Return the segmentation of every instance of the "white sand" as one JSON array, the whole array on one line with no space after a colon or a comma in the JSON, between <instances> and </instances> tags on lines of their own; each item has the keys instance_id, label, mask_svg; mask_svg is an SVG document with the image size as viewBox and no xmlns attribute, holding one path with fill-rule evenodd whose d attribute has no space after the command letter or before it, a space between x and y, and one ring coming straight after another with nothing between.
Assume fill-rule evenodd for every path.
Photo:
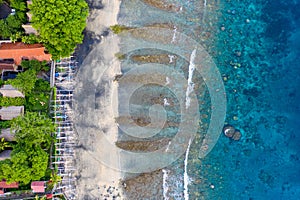
<instances>
[{"instance_id":1,"label":"white sand","mask_svg":"<svg viewBox=\"0 0 300 200\"><path fill-rule=\"evenodd\" d=\"M121 1L119 0L102 0L102 4L104 5L104 9L95 9L90 11L89 20L86 29L90 31L95 32L96 35L100 34L109 27L118 23L117 20L117 16L118 14Z\"/></svg>"},{"instance_id":2,"label":"white sand","mask_svg":"<svg viewBox=\"0 0 300 200\"><path fill-rule=\"evenodd\" d=\"M119 159L119 154L111 152L109 153L103 151L102 143L105 137L113 144L117 139L118 133L118 129L114 119L117 108L117 83L112 81L115 75L120 73L120 63L115 59L115 55L119 50L118 44L119 38L111 35L103 38L101 43L93 48L101 50L92 52L83 63L81 67L85 69L84 73L79 75L84 79L88 79L98 83L103 80L108 82L105 97L99 97L100 109L96 110L92 110L88 100L84 100L84 94L81 102L79 106L87 110L91 110L84 114L78 114L78 121L89 121L95 123L94 125L100 129L91 128L77 125L79 145L82 145L84 148L77 151L76 165L78 178L76 188L76 199L108 199L121 199L125 199L122 196L122 189L120 185L120 180L122 177L122 173L111 168L103 164L99 158L99 153L112 160ZM110 26L117 24L117 16L120 4L120 0L103 0L104 9L92 10L88 19L87 30L99 35ZM103 66L109 66L108 70L103 72ZM113 97L115 102L114 107L111 103ZM106 77L100 75L104 73ZM82 86L86 82L83 81Z\"/></svg>"}]
</instances>

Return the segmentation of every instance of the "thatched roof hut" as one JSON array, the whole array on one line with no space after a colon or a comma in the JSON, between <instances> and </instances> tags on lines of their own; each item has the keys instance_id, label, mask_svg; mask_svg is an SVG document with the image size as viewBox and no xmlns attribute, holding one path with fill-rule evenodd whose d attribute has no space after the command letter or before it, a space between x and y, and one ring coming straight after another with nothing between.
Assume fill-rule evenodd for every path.
<instances>
[{"instance_id":1,"label":"thatched roof hut","mask_svg":"<svg viewBox=\"0 0 300 200\"><path fill-rule=\"evenodd\" d=\"M16 141L15 137L15 133L13 130L12 133L10 128L6 128L8 129L3 129L1 130L0 139L3 138L4 138L5 141L10 141L8 142L15 141Z\"/></svg>"},{"instance_id":2,"label":"thatched roof hut","mask_svg":"<svg viewBox=\"0 0 300 200\"><path fill-rule=\"evenodd\" d=\"M3 85L0 89L0 94L4 97L9 97L13 98L16 97L20 97L24 98L25 97L23 93L18 90L11 85Z\"/></svg>"},{"instance_id":3,"label":"thatched roof hut","mask_svg":"<svg viewBox=\"0 0 300 200\"><path fill-rule=\"evenodd\" d=\"M0 153L0 161L7 159L10 159L11 158L11 154L12 150L4 150L4 151Z\"/></svg>"},{"instance_id":4,"label":"thatched roof hut","mask_svg":"<svg viewBox=\"0 0 300 200\"><path fill-rule=\"evenodd\" d=\"M3 120L10 120L24 114L24 106L11 106L7 107L2 107L0 110L0 119Z\"/></svg>"}]
</instances>

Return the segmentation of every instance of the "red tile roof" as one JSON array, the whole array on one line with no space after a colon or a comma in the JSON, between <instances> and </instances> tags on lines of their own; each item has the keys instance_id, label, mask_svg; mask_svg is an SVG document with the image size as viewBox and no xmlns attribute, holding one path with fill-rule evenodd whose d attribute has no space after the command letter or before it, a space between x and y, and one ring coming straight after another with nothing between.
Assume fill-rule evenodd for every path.
<instances>
[{"instance_id":1,"label":"red tile roof","mask_svg":"<svg viewBox=\"0 0 300 200\"><path fill-rule=\"evenodd\" d=\"M1 43L0 46L0 59L10 59L10 58L14 59L16 65L20 65L23 57L24 58L31 59L35 59L40 61L47 60L45 61L50 61L51 57L51 55L44 52L45 51L45 47L41 44L26 44L21 42L17 42L15 43Z\"/></svg>"},{"instance_id":2,"label":"red tile roof","mask_svg":"<svg viewBox=\"0 0 300 200\"><path fill-rule=\"evenodd\" d=\"M42 181L33 181L31 184L31 189L32 189L34 193L44 193L45 191L45 183Z\"/></svg>"},{"instance_id":3,"label":"red tile roof","mask_svg":"<svg viewBox=\"0 0 300 200\"><path fill-rule=\"evenodd\" d=\"M14 182L9 184L5 181L3 179L0 183L0 188L18 188L18 186L19 186L17 182Z\"/></svg>"},{"instance_id":4,"label":"red tile roof","mask_svg":"<svg viewBox=\"0 0 300 200\"><path fill-rule=\"evenodd\" d=\"M15 70L14 65L15 64L12 64L0 63L0 70L5 70L14 71Z\"/></svg>"},{"instance_id":5,"label":"red tile roof","mask_svg":"<svg viewBox=\"0 0 300 200\"><path fill-rule=\"evenodd\" d=\"M14 61L13 59L0 59L0 70L8 70L13 71L15 70L15 66Z\"/></svg>"}]
</instances>

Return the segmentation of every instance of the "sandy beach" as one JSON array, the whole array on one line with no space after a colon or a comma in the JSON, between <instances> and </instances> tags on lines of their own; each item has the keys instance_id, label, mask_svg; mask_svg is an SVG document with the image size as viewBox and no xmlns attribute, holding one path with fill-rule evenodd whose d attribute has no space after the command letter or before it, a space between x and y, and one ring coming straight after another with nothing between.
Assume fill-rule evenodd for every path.
<instances>
[{"instance_id":1,"label":"sandy beach","mask_svg":"<svg viewBox=\"0 0 300 200\"><path fill-rule=\"evenodd\" d=\"M102 163L99 155L106 157L109 160L116 160L120 156L116 153L110 152L104 152L101 143L108 139L112 145L117 139L118 133L118 129L114 119L116 107L111 105L111 101L107 101L107 98L115 98L115 103L117 103L117 98L114 91L117 91L117 83L112 81L116 74L120 74L120 63L115 59L115 55L119 50L118 44L119 42L118 38L110 32L105 37L103 32L107 31L111 25L117 24L117 17L120 4L120 0L103 0L101 3L104 8L98 9L90 8L90 14L88 19L86 31L94 35L99 36L100 43L89 44L91 51L87 56L81 59L83 60L77 78L76 96L74 104L76 112L75 121L75 126L78 136L78 143L80 147L77 151L76 166L77 177L76 186L76 199L88 200L105 199L124 199L120 180L122 176L121 172L117 171ZM97 86L105 85L105 95L100 95L95 99L97 95Z\"/></svg>"}]
</instances>

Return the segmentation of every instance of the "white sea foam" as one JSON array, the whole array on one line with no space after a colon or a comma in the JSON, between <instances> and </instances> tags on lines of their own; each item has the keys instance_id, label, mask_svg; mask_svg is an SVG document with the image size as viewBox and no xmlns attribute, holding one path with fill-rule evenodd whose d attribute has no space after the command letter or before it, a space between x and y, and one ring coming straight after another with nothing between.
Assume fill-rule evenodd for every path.
<instances>
[{"instance_id":1,"label":"white sea foam","mask_svg":"<svg viewBox=\"0 0 300 200\"><path fill-rule=\"evenodd\" d=\"M166 153L169 149L169 147L171 143L171 141L169 141L167 147L165 151Z\"/></svg>"},{"instance_id":2,"label":"white sea foam","mask_svg":"<svg viewBox=\"0 0 300 200\"><path fill-rule=\"evenodd\" d=\"M174 26L173 35L171 43L174 43L176 39L177 28L178 27Z\"/></svg>"},{"instance_id":3,"label":"white sea foam","mask_svg":"<svg viewBox=\"0 0 300 200\"><path fill-rule=\"evenodd\" d=\"M167 99L168 98L164 98L164 106L169 106L170 105Z\"/></svg>"},{"instance_id":4,"label":"white sea foam","mask_svg":"<svg viewBox=\"0 0 300 200\"><path fill-rule=\"evenodd\" d=\"M166 85L170 84L170 78L168 77L166 77Z\"/></svg>"},{"instance_id":5,"label":"white sea foam","mask_svg":"<svg viewBox=\"0 0 300 200\"><path fill-rule=\"evenodd\" d=\"M196 49L194 49L190 57L189 71L188 76L188 84L186 92L186 109L188 109L189 108L191 99L190 100L190 95L193 91L194 87L194 83L192 81L193 74L195 67L194 61L196 56Z\"/></svg>"},{"instance_id":6,"label":"white sea foam","mask_svg":"<svg viewBox=\"0 0 300 200\"><path fill-rule=\"evenodd\" d=\"M169 59L169 63L172 63L174 58L176 57L173 55L168 55Z\"/></svg>"},{"instance_id":7,"label":"white sea foam","mask_svg":"<svg viewBox=\"0 0 300 200\"><path fill-rule=\"evenodd\" d=\"M185 200L189 200L188 187L189 181L189 177L187 171L188 158L190 147L192 140L193 139L190 139L188 145L185 157L184 164L184 198Z\"/></svg>"},{"instance_id":8,"label":"white sea foam","mask_svg":"<svg viewBox=\"0 0 300 200\"><path fill-rule=\"evenodd\" d=\"M162 169L163 175L163 194L164 200L168 200L169 198L167 195L169 188L167 183L168 175L169 171L165 169Z\"/></svg>"}]
</instances>

